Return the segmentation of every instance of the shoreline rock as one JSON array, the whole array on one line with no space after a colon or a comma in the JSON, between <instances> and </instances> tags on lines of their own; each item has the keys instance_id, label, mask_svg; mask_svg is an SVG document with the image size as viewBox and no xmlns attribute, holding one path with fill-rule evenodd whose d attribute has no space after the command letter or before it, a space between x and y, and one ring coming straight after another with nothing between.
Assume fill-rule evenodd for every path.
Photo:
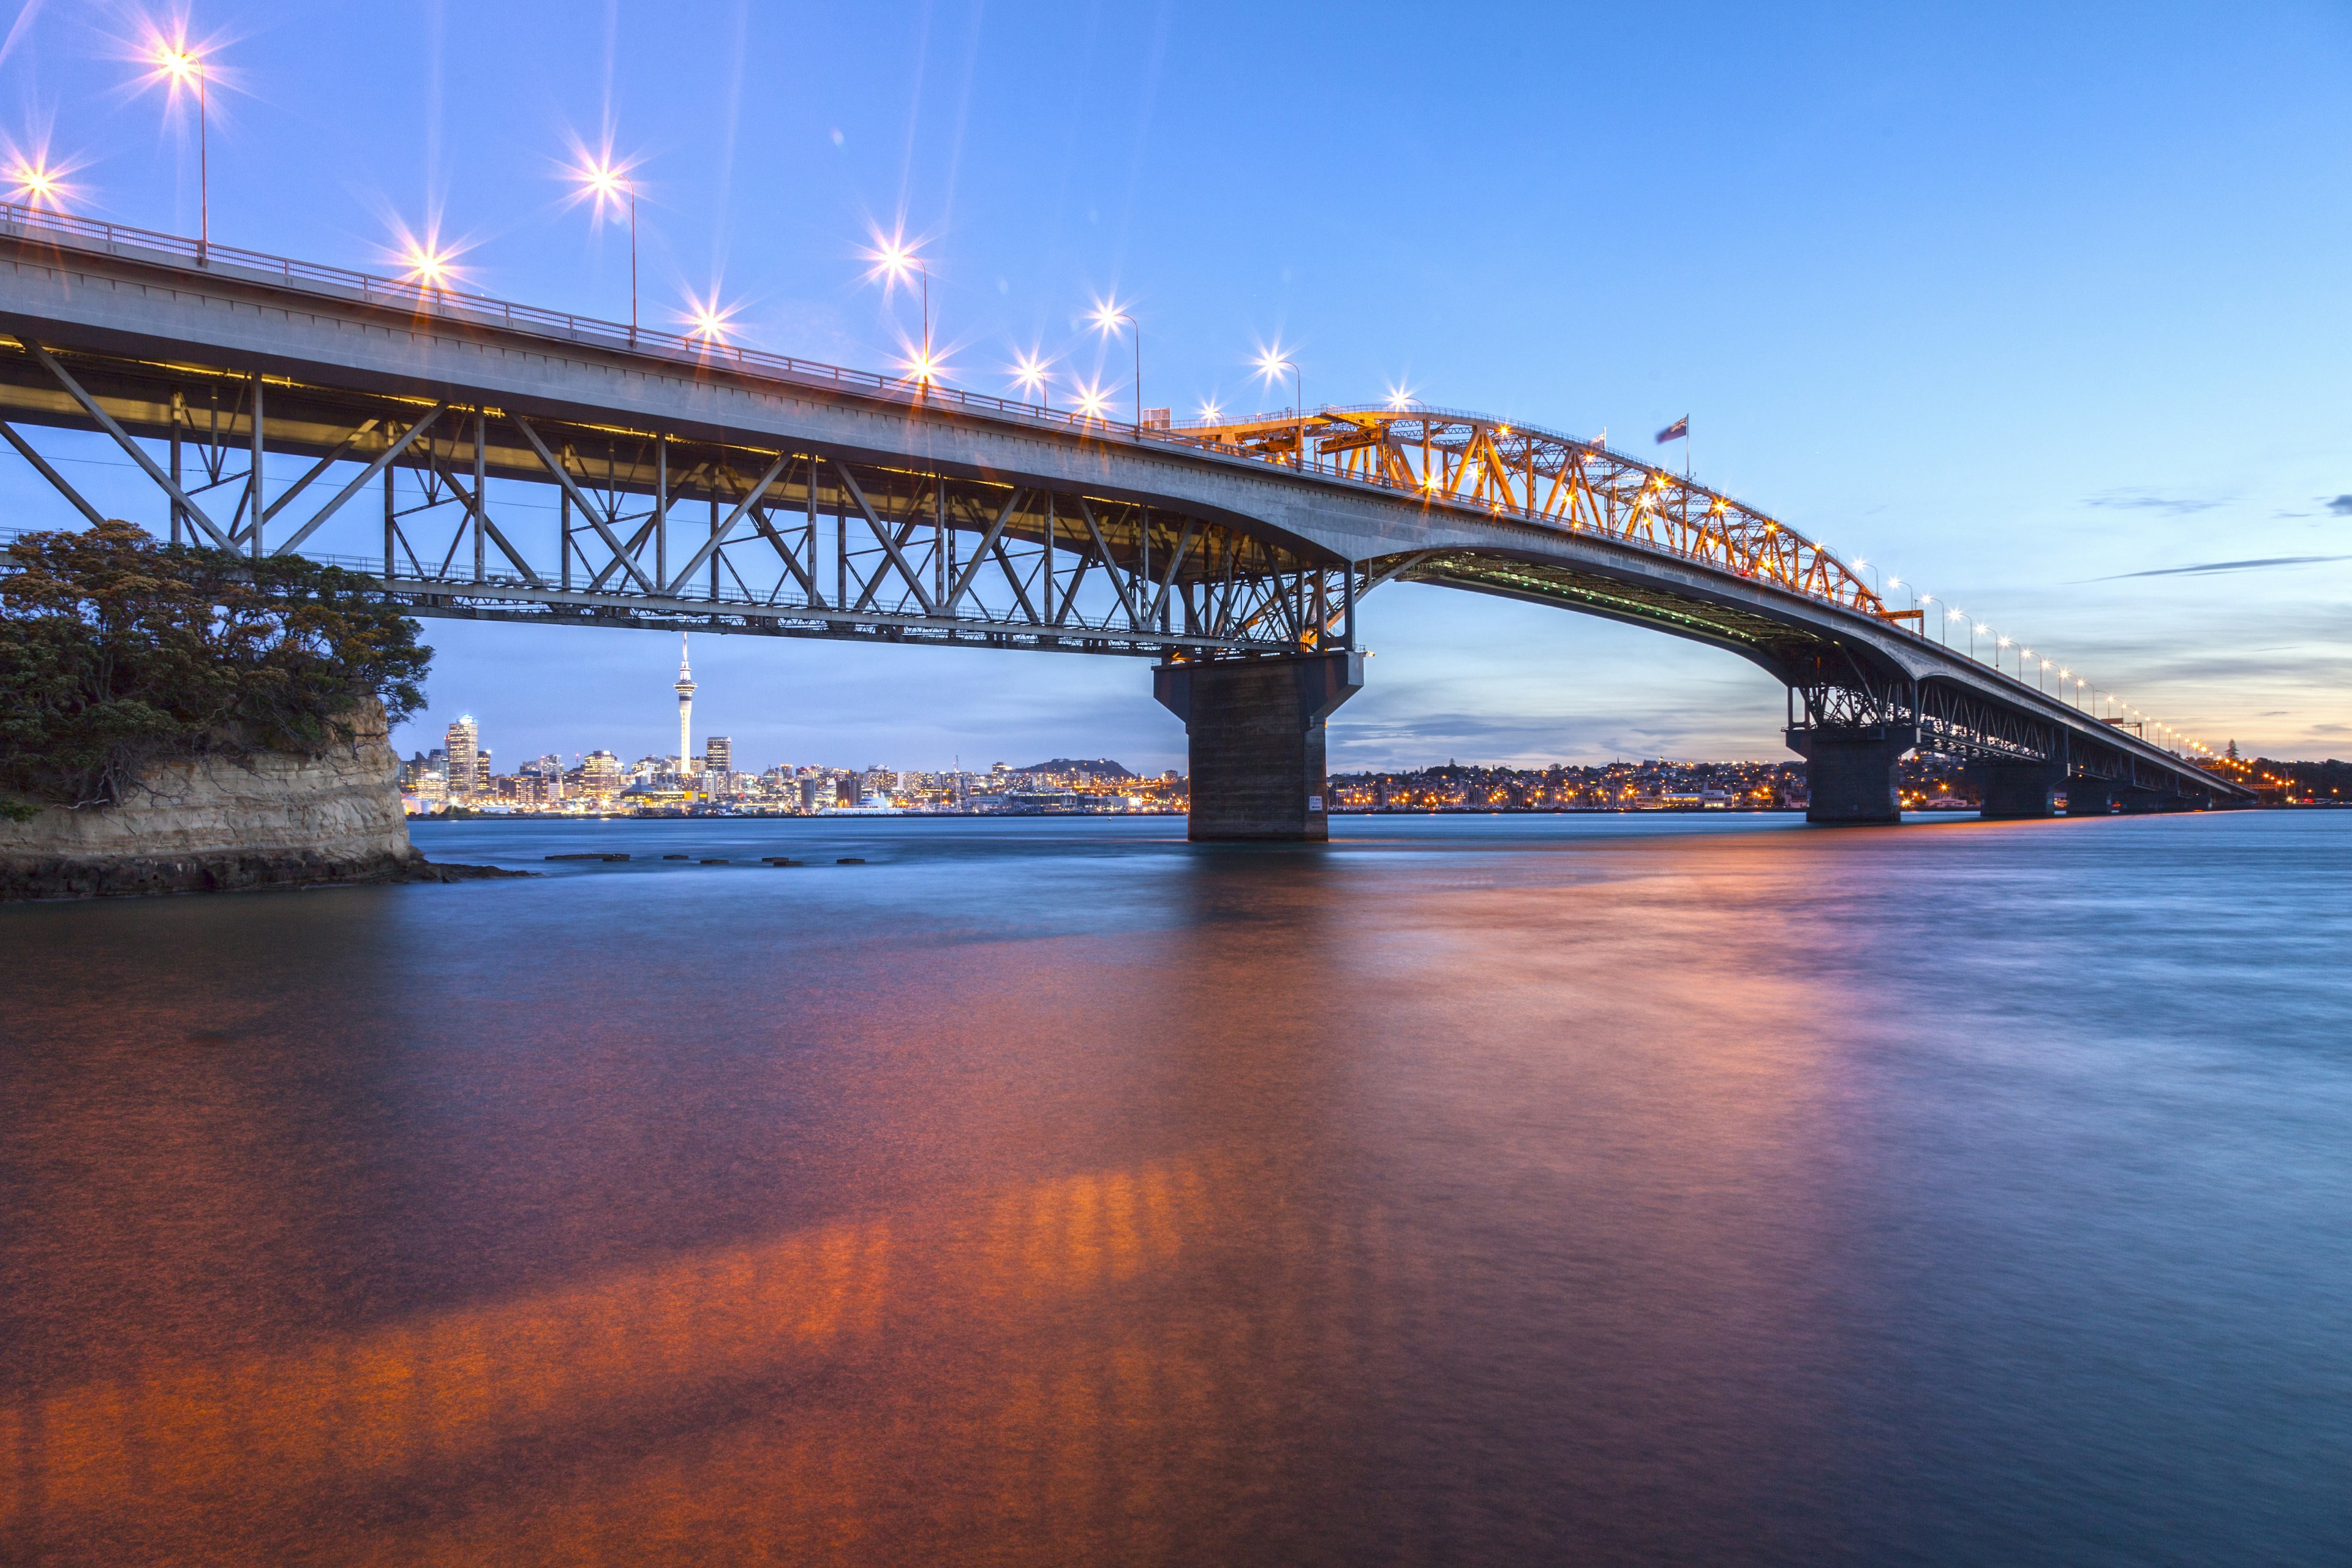
<instances>
[{"instance_id":1,"label":"shoreline rock","mask_svg":"<svg viewBox=\"0 0 2352 1568\"><path fill-rule=\"evenodd\" d=\"M408 858L385 857L372 860L331 859L312 852L154 858L142 857L99 860L0 857L0 902L67 900L211 892L283 890L321 887L431 883L528 877L535 873L491 867L431 862L413 849Z\"/></svg>"},{"instance_id":2,"label":"shoreline rock","mask_svg":"<svg viewBox=\"0 0 2352 1568\"><path fill-rule=\"evenodd\" d=\"M61 900L392 882L449 881L509 875L496 868L435 865L411 843L396 785L397 758L389 747L382 708L372 702L358 713L355 736L315 757L267 752L246 757L209 757L161 768L134 799L110 806L46 809L26 823L0 821L0 901Z\"/></svg>"}]
</instances>

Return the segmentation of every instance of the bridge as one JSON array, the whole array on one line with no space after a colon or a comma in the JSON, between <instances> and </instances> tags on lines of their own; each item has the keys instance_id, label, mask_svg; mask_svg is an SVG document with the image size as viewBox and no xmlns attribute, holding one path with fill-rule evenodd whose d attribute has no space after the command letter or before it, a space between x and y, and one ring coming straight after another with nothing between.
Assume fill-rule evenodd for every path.
<instances>
[{"instance_id":1,"label":"bridge","mask_svg":"<svg viewBox=\"0 0 2352 1568\"><path fill-rule=\"evenodd\" d=\"M1915 747L1969 758L1991 817L2246 804L2253 795L2165 746L1937 641L1802 532L1738 500L1591 441L1431 408L1339 407L1179 426L1129 424L516 304L416 279L394 279L17 206L0 206L0 438L88 520L102 515L24 433L29 427L99 433L152 484L158 532L254 556L298 551L361 571L416 616L1132 656L1155 659L1153 692L1187 723L1194 838L1323 839L1325 721L1364 683L1356 605L1383 584L1414 581L1540 604L1652 628L1748 658L1785 685L1787 743L1807 760L1813 822L1895 822L1897 762ZM268 473L269 453L308 462L296 479ZM321 550L355 538L364 554Z\"/></svg>"}]
</instances>

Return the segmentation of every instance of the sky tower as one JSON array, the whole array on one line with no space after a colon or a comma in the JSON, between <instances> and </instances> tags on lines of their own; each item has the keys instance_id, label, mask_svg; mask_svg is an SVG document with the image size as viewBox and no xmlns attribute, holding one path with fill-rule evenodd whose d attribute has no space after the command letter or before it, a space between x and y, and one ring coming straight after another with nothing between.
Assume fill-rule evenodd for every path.
<instances>
[{"instance_id":1,"label":"sky tower","mask_svg":"<svg viewBox=\"0 0 2352 1568\"><path fill-rule=\"evenodd\" d=\"M681 665L675 687L678 700L678 720L680 727L679 770L681 777L690 776L694 771L690 743L690 721L693 695L697 688L691 676L688 655L688 634L681 632Z\"/></svg>"}]
</instances>

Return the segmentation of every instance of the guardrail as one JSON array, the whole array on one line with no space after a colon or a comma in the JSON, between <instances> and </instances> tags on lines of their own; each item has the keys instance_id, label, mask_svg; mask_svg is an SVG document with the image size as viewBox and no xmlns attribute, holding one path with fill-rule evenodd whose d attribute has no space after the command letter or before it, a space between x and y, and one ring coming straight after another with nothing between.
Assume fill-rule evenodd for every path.
<instances>
[{"instance_id":1,"label":"guardrail","mask_svg":"<svg viewBox=\"0 0 2352 1568\"><path fill-rule=\"evenodd\" d=\"M1592 534L1527 508L1483 506L1376 473L1343 472L1336 462L1301 453L1289 459L1241 450L1187 434L1184 424L1157 426L1048 408L917 378L895 377L745 347L713 338L642 328L505 300L416 278L396 279L13 203L0 203L0 235L141 259L142 252L223 275L342 296L347 299L702 366L719 364L795 386L827 385L914 406L944 407L1107 439L1192 451L1237 462L1254 463L1330 483L1397 493L1485 518L1506 516L1566 535L1606 538L1614 544L1670 559L1687 560L1861 614L1832 595L1745 572L1709 554L1615 533ZM1546 437L1573 443L1633 470L1660 475L1703 496L1720 494L1595 442L1544 431ZM1972 659L2021 693L2069 706L1991 663ZM1950 647L1896 619L1873 616L1873 622L1951 653ZM1322 414L1367 411L1372 405L1326 405L1281 416L1305 421ZM1414 404L1412 412L1465 420L1488 416ZM2149 744L2186 761L2186 753ZM0 540L22 531L0 530Z\"/></svg>"}]
</instances>

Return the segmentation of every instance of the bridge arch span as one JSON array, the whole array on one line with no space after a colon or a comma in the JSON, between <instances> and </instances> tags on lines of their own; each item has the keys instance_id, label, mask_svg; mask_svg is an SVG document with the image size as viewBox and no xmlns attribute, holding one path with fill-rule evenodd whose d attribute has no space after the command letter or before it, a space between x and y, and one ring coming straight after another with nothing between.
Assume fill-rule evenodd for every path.
<instances>
[{"instance_id":1,"label":"bridge arch span","mask_svg":"<svg viewBox=\"0 0 2352 1568\"><path fill-rule=\"evenodd\" d=\"M99 513L18 427L72 429L110 443L154 484L156 531L247 552L338 550L418 615L1151 657L1208 712L1223 682L1285 710L1280 725L1240 713L1228 738L1319 724L1361 678L1355 608L1364 595L1402 580L1523 599L1654 628L1746 657L1789 687L1789 739L1822 779L1846 775L1818 818L1874 821L1892 815L1894 757L1927 743L2025 779L2005 800L2078 776L2125 794L2200 804L2252 798L2238 785L1929 639L1832 552L1760 509L1591 441L1449 409L1340 406L1166 428L1128 426L971 394L87 220L0 207L0 436L84 517ZM1284 778L1281 837L1321 836L1319 751ZM1221 673L1271 659L1297 661L1297 679ZM300 459L299 478L272 468L270 455Z\"/></svg>"}]
</instances>

